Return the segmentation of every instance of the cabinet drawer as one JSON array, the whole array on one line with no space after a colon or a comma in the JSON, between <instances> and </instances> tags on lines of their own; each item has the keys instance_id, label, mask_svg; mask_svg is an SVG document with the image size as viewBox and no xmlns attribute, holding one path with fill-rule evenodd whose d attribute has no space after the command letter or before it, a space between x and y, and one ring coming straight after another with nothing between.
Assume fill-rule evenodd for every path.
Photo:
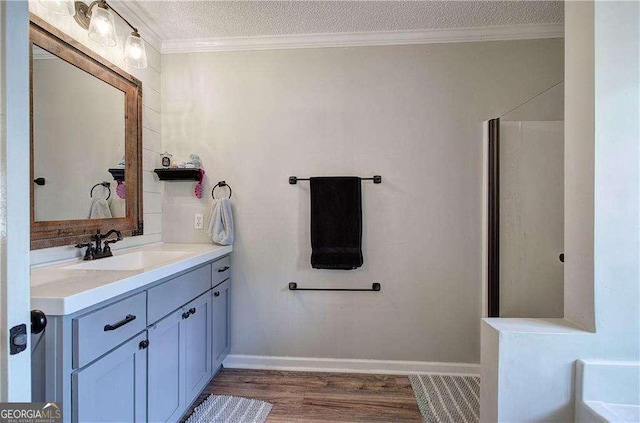
<instances>
[{"instance_id":1,"label":"cabinet drawer","mask_svg":"<svg viewBox=\"0 0 640 423\"><path fill-rule=\"evenodd\" d=\"M212 264L212 287L214 287L230 277L231 273L231 267L230 256L227 256L213 263Z\"/></svg>"},{"instance_id":2,"label":"cabinet drawer","mask_svg":"<svg viewBox=\"0 0 640 423\"><path fill-rule=\"evenodd\" d=\"M148 320L149 324L154 323L173 311L210 289L211 285L211 265L207 265L170 280L149 290L148 291Z\"/></svg>"},{"instance_id":3,"label":"cabinet drawer","mask_svg":"<svg viewBox=\"0 0 640 423\"><path fill-rule=\"evenodd\" d=\"M105 307L74 319L72 323L73 333L73 368L80 368L145 329L146 325L146 293L142 292L133 296L109 305Z\"/></svg>"}]
</instances>

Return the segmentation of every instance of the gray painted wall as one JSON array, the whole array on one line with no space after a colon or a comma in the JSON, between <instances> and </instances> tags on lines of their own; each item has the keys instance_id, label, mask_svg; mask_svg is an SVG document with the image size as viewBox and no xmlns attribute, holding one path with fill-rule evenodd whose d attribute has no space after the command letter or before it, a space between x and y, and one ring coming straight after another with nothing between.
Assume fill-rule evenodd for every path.
<instances>
[{"instance_id":1,"label":"gray painted wall","mask_svg":"<svg viewBox=\"0 0 640 423\"><path fill-rule=\"evenodd\" d=\"M563 40L532 40L504 42L166 55L162 56L162 147L183 161L193 152L201 155L207 174L205 191L224 178L233 188L236 226L232 315L232 354L458 362L479 363L481 292L481 195L482 121L504 113L563 79ZM382 174L383 185L363 184L364 236L364 267L353 271L325 271L310 269L309 212L309 184L288 185L287 176L352 175L368 176ZM207 242L206 232L193 230L194 213L204 212L207 219L210 197L199 200L192 195L193 183L166 183L163 199L163 239L169 242ZM374 282L382 283L382 293L290 293L286 287L291 280L308 287L368 287Z\"/></svg>"}]
</instances>

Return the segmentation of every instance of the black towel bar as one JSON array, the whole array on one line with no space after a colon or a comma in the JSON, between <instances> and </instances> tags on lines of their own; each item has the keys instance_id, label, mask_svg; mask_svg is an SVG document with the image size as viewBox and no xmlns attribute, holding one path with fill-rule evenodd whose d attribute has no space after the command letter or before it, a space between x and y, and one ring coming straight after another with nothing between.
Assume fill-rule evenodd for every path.
<instances>
[{"instance_id":1,"label":"black towel bar","mask_svg":"<svg viewBox=\"0 0 640 423\"><path fill-rule=\"evenodd\" d=\"M371 289L361 289L339 288L298 288L297 283L295 282L290 282L288 286L289 290L296 291L347 291L352 292L356 291L365 292L378 292L382 289L380 283L373 283Z\"/></svg>"},{"instance_id":2,"label":"black towel bar","mask_svg":"<svg viewBox=\"0 0 640 423\"><path fill-rule=\"evenodd\" d=\"M290 176L289 179L289 184L297 184L298 181L308 181L311 179L309 178L299 178L295 176ZM379 175L374 175L373 177L367 178L361 178L361 180L371 180L376 184L380 184L382 181L382 177Z\"/></svg>"}]
</instances>

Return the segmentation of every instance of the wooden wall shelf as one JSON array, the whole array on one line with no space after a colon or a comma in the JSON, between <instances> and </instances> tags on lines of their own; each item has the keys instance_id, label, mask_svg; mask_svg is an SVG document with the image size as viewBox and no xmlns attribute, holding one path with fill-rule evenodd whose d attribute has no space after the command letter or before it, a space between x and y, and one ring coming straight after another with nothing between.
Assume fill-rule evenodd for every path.
<instances>
[{"instance_id":1,"label":"wooden wall shelf","mask_svg":"<svg viewBox=\"0 0 640 423\"><path fill-rule=\"evenodd\" d=\"M123 168L109 168L108 170L112 175L115 181L124 181L125 179L125 169Z\"/></svg>"},{"instance_id":2,"label":"wooden wall shelf","mask_svg":"<svg viewBox=\"0 0 640 423\"><path fill-rule=\"evenodd\" d=\"M199 181L201 176L200 174L200 170L195 168L160 168L153 170L158 176L160 180L169 181Z\"/></svg>"}]
</instances>

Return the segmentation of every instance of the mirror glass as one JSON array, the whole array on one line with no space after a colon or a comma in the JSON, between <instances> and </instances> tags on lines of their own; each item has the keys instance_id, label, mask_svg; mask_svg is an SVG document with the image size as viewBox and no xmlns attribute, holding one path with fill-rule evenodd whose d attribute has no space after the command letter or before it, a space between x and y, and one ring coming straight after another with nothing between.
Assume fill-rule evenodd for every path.
<instances>
[{"instance_id":1,"label":"mirror glass","mask_svg":"<svg viewBox=\"0 0 640 423\"><path fill-rule=\"evenodd\" d=\"M120 187L108 169L124 171L125 141L125 93L117 88L39 47L32 43L32 108L33 130L33 179L41 178L39 183L34 183L34 221L49 221L114 218L126 216L125 186Z\"/></svg>"}]
</instances>

